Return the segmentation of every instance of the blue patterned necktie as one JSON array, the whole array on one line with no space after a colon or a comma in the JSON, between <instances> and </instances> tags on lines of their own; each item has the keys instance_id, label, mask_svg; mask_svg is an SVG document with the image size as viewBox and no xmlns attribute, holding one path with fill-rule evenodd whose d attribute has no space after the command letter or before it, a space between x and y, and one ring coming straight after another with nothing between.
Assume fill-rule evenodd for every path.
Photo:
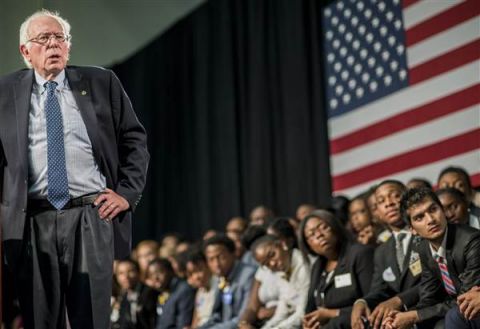
<instances>
[{"instance_id":1,"label":"blue patterned necktie","mask_svg":"<svg viewBox=\"0 0 480 329\"><path fill-rule=\"evenodd\" d=\"M44 86L47 90L47 97L45 102L45 106L47 133L47 147L48 169L47 173L48 177L48 194L47 198L52 205L57 209L62 209L69 200L69 195L68 180L66 167L63 124L62 115L60 107L55 91L57 83L52 81L47 81Z\"/></svg>"}]
</instances>

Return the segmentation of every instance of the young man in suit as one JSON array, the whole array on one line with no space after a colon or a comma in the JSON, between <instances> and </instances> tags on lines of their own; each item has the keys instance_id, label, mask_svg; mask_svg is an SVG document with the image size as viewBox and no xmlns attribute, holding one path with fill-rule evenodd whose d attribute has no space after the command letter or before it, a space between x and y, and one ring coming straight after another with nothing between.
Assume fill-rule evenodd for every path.
<instances>
[{"instance_id":1,"label":"young man in suit","mask_svg":"<svg viewBox=\"0 0 480 329\"><path fill-rule=\"evenodd\" d=\"M407 229L405 223L400 216L400 201L402 193L407 189L401 182L394 180L387 180L380 183L375 190L375 195L379 220L387 226L392 233L392 237L376 249L374 259L374 272L370 292L365 296L354 303L351 316L351 326L355 329L361 329L371 327L379 329L383 319L391 310L398 310L414 306L418 300L418 285L421 275L417 246L417 241Z\"/></svg>"},{"instance_id":2,"label":"young man in suit","mask_svg":"<svg viewBox=\"0 0 480 329\"><path fill-rule=\"evenodd\" d=\"M29 69L21 70L0 78L0 139L4 148L6 163L1 185L0 217L7 268L13 272L18 283L22 316L26 328L45 329L65 327L67 312L71 328L109 328L110 299L112 283L113 257L124 258L130 253L131 228L131 213L139 202L145 183L149 155L147 151L145 130L137 119L129 99L113 72L96 67L67 67L71 47L70 24L56 13L41 10L28 17L20 28L20 51Z\"/></svg>"},{"instance_id":3,"label":"young man in suit","mask_svg":"<svg viewBox=\"0 0 480 329\"><path fill-rule=\"evenodd\" d=\"M425 322L443 318L449 309L456 306L456 299L459 294L465 293L474 287L480 285L480 232L468 226L448 224L442 206L435 193L428 189L411 189L404 194L401 201L401 210L403 218L408 222L413 233L423 238L420 248L420 255L422 270L422 276L420 286L420 299L414 310L404 312L392 311L383 323L389 328L407 328L414 324L421 325ZM463 327L459 322L449 328L447 322L447 329L480 328L480 318L468 320Z\"/></svg>"},{"instance_id":4,"label":"young man in suit","mask_svg":"<svg viewBox=\"0 0 480 329\"><path fill-rule=\"evenodd\" d=\"M236 260L235 251L235 245L233 241L224 235L217 235L204 242L203 250L210 270L214 275L215 299L212 315L209 321L200 327L203 329L236 329L238 325L240 316L243 312L247 305L252 284L256 269L252 266L248 265Z\"/></svg>"}]
</instances>

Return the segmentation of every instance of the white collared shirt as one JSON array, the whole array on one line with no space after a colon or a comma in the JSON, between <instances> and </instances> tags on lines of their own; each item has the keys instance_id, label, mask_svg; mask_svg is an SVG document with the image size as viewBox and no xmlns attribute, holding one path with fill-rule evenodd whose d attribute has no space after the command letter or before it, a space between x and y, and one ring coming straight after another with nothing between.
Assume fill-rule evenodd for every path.
<instances>
[{"instance_id":1,"label":"white collared shirt","mask_svg":"<svg viewBox=\"0 0 480 329\"><path fill-rule=\"evenodd\" d=\"M405 233L406 235L404 239L402 240L402 244L404 255L408 254L407 253L409 244L412 237L412 233L409 231L405 229L402 229L402 230L395 232L396 231L392 231L396 243L398 241L397 238L400 233Z\"/></svg>"},{"instance_id":2,"label":"white collared shirt","mask_svg":"<svg viewBox=\"0 0 480 329\"><path fill-rule=\"evenodd\" d=\"M442 257L446 265L447 262L446 257L446 244L448 232L448 227L445 232L444 236L442 240L441 246L436 251L433 247L431 243L429 243L430 250L433 258L436 260L437 255L440 257Z\"/></svg>"},{"instance_id":3,"label":"white collared shirt","mask_svg":"<svg viewBox=\"0 0 480 329\"><path fill-rule=\"evenodd\" d=\"M54 80L57 84L55 91L62 113L64 133L65 155L69 190L71 197L75 197L103 190L106 186L106 180L94 159L92 145L84 122L65 73L64 69ZM40 199L46 199L48 182L47 173L47 156L48 152L45 107L45 103L47 96L44 85L47 81L35 71L35 81L33 85L30 103L28 131L29 198Z\"/></svg>"}]
</instances>

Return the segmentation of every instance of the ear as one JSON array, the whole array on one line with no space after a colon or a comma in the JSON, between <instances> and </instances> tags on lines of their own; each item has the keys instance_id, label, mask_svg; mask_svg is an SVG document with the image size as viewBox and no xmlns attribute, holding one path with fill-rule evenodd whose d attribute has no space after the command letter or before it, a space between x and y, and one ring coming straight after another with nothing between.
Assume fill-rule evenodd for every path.
<instances>
[{"instance_id":1,"label":"ear","mask_svg":"<svg viewBox=\"0 0 480 329\"><path fill-rule=\"evenodd\" d=\"M25 59L29 62L31 62L29 49L25 44L21 44L19 48L20 52Z\"/></svg>"},{"instance_id":2,"label":"ear","mask_svg":"<svg viewBox=\"0 0 480 329\"><path fill-rule=\"evenodd\" d=\"M418 234L414 228L410 225L409 230L410 228L410 232L414 235L418 235Z\"/></svg>"}]
</instances>

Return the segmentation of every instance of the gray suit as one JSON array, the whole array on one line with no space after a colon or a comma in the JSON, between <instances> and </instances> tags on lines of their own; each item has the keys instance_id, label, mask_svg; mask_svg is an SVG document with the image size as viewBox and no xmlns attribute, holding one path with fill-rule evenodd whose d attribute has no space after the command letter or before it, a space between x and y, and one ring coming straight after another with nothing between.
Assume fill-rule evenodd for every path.
<instances>
[{"instance_id":1,"label":"gray suit","mask_svg":"<svg viewBox=\"0 0 480 329\"><path fill-rule=\"evenodd\" d=\"M256 269L252 266L237 261L228 277L228 281L230 285L231 299L229 297L227 303L225 296L224 297L218 287L218 278L215 278L214 282L215 292L215 301L213 309L212 316L208 322L201 327L203 329L233 329L237 328L240 316L248 304L249 295Z\"/></svg>"}]
</instances>

